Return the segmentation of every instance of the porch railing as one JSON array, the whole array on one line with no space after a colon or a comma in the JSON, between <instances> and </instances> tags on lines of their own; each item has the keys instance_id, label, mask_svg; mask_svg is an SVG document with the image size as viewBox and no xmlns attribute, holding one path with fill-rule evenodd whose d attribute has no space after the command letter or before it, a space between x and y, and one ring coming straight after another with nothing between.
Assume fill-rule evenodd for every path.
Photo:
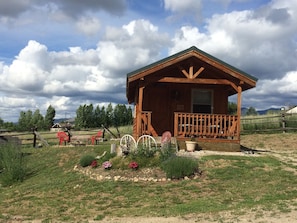
<instances>
[{"instance_id":1,"label":"porch railing","mask_svg":"<svg viewBox=\"0 0 297 223\"><path fill-rule=\"evenodd\" d=\"M151 116L152 112L148 111L144 111L146 112L142 112L141 115L141 134L149 134L149 131L151 123Z\"/></svg>"},{"instance_id":2,"label":"porch railing","mask_svg":"<svg viewBox=\"0 0 297 223\"><path fill-rule=\"evenodd\" d=\"M152 125L152 112L150 111L142 111L140 117L139 121L140 123L138 125L140 129L138 129L137 134L137 138L140 136L145 134L154 136L158 136L158 135L154 129Z\"/></svg>"},{"instance_id":3,"label":"porch railing","mask_svg":"<svg viewBox=\"0 0 297 223\"><path fill-rule=\"evenodd\" d=\"M175 112L174 119L174 136L179 137L188 137L209 138L213 138L232 139L239 140L238 122L238 118L236 115L214 114L205 114L187 113Z\"/></svg>"}]
</instances>

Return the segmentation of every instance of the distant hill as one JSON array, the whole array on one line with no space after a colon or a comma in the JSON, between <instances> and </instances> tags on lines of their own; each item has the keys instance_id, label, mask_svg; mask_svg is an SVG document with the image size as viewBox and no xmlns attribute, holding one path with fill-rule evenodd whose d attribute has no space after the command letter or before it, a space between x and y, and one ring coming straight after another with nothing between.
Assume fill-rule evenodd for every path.
<instances>
[{"instance_id":1,"label":"distant hill","mask_svg":"<svg viewBox=\"0 0 297 223\"><path fill-rule=\"evenodd\" d=\"M273 111L271 112L278 113L280 110L280 108L267 108L269 109L259 110L255 110L257 111L259 115L263 115L267 114L268 111ZM249 108L244 107L241 109L241 113L243 116L247 114L246 113L248 109Z\"/></svg>"},{"instance_id":2,"label":"distant hill","mask_svg":"<svg viewBox=\"0 0 297 223\"><path fill-rule=\"evenodd\" d=\"M270 111L274 113L279 113L281 109L282 108L268 108L270 109L261 110L257 110L257 111L259 115L263 115L267 114L268 111Z\"/></svg>"}]
</instances>

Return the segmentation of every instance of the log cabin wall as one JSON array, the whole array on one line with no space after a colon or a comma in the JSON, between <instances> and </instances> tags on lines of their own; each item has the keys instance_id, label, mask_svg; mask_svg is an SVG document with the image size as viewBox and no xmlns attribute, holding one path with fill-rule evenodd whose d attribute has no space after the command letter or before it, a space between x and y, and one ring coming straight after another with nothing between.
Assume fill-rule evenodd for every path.
<instances>
[{"instance_id":1,"label":"log cabin wall","mask_svg":"<svg viewBox=\"0 0 297 223\"><path fill-rule=\"evenodd\" d=\"M144 87L143 97L143 111L152 111L152 124L158 135L162 135L163 131L169 131L173 132L174 124L174 112L192 112L192 89L204 89L212 90L213 94L213 114L227 114L228 108L228 96L224 90L224 86L203 86L200 88L196 85L182 84L156 83Z\"/></svg>"}]
</instances>

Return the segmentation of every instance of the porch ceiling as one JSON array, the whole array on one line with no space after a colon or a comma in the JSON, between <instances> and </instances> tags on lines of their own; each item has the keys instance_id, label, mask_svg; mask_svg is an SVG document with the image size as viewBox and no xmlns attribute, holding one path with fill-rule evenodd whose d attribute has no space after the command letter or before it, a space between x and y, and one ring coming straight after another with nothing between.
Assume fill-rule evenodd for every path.
<instances>
[{"instance_id":1,"label":"porch ceiling","mask_svg":"<svg viewBox=\"0 0 297 223\"><path fill-rule=\"evenodd\" d=\"M226 90L228 91L228 95L232 95L237 93L235 87L240 85L243 91L255 87L257 79L254 77L220 60L194 47L191 48L171 56L152 64L135 71L127 74L127 96L129 103L133 103L136 90L140 85L145 86L149 84L157 82L178 83L204 85L210 85L215 84L226 85Z\"/></svg>"}]
</instances>

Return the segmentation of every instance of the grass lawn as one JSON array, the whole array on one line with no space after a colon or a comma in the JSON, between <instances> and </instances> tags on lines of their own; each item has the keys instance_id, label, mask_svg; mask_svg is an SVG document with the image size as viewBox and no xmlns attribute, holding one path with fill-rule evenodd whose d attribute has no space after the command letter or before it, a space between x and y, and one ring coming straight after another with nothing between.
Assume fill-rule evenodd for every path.
<instances>
[{"instance_id":1,"label":"grass lawn","mask_svg":"<svg viewBox=\"0 0 297 223\"><path fill-rule=\"evenodd\" d=\"M91 220L100 220L106 217L115 216L121 217L130 216L184 216L197 213L216 213L229 210L237 211L240 216L241 210L261 208L269 210L275 208L285 212L290 210L290 206L297 197L297 163L291 158L289 163L269 152L265 153L261 156L246 156L216 155L200 157L199 166L203 173L200 179L191 180L156 182L130 182L96 181L84 175L73 170L74 166L78 164L81 157L85 154L99 155L105 150L110 151L110 141L105 143L92 147L67 147L63 148L55 147L35 149L24 148L23 152L28 154L25 158L27 162L27 167L30 173L22 183L18 183L8 187L0 187L0 221L6 222L16 216L20 216L26 220L40 220L44 222L62 221L69 222L87 222ZM266 149L265 144L269 145L273 144L270 140L276 140L277 136L261 135L246 135L242 140L245 145L258 149ZM293 143L291 153L292 158L297 156ZM279 149L285 159L287 155L282 150L287 148L272 148ZM291 134L289 140L294 140L297 135Z\"/></svg>"}]
</instances>

